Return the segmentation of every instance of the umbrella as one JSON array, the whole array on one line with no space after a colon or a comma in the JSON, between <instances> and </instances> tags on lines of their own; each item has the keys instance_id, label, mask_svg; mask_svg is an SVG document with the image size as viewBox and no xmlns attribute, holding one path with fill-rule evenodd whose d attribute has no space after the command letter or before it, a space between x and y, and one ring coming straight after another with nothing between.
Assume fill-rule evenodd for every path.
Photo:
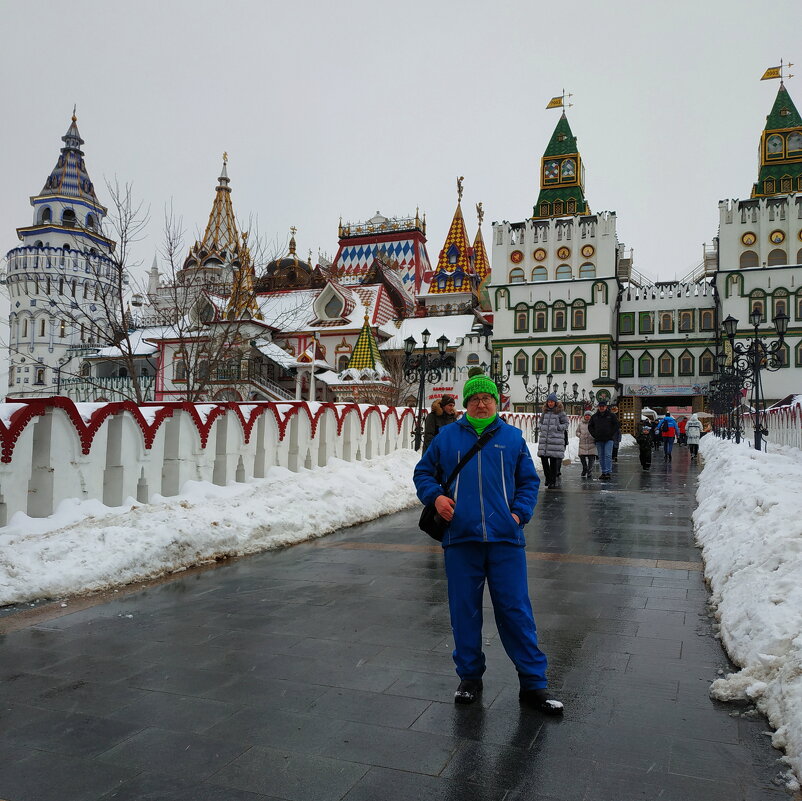
<instances>
[{"instance_id":1,"label":"umbrella","mask_svg":"<svg viewBox=\"0 0 802 801\"><path fill-rule=\"evenodd\" d=\"M695 413L699 419L706 418L710 418L714 416L710 412L701 411Z\"/></svg>"}]
</instances>

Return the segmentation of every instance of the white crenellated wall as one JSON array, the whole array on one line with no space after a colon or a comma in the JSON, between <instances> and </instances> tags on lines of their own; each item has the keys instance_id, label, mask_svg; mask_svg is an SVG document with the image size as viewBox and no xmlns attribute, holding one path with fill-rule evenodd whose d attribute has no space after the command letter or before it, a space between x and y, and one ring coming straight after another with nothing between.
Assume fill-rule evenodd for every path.
<instances>
[{"instance_id":1,"label":"white crenellated wall","mask_svg":"<svg viewBox=\"0 0 802 801\"><path fill-rule=\"evenodd\" d=\"M48 517L65 499L98 500L109 506L120 506L130 497L146 503L156 495L175 496L188 480L207 481L220 485L263 477L271 466L279 465L294 471L326 465L332 457L347 460L370 459L411 445L415 410L364 405L295 402L279 403L151 404L139 407L130 402L78 405L63 397L0 404L0 437L3 455L0 464L0 527L17 511L36 517Z\"/></svg>"}]
</instances>

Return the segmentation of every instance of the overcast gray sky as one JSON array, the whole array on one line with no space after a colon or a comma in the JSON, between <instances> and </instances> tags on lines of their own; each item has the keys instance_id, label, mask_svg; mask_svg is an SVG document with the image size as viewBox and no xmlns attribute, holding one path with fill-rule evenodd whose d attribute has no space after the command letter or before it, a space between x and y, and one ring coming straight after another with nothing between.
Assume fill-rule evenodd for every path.
<instances>
[{"instance_id":1,"label":"overcast gray sky","mask_svg":"<svg viewBox=\"0 0 802 801\"><path fill-rule=\"evenodd\" d=\"M757 142L779 82L758 80L767 67L798 58L802 1L705 0L664 2L417 2L284 2L245 0L41 1L3 0L0 101L3 112L2 254L16 245L15 227L30 224L29 196L39 192L54 163L75 102L88 168L102 202L109 202L103 180L115 177L133 183L135 195L150 205L152 221L137 252L147 268L162 240L162 210L171 200L191 236L206 223L224 149L227 153L237 217L257 216L262 234L282 237L295 224L299 251L336 253L338 219L363 221L379 210L389 216L427 212L430 258L436 259L455 208L455 176L465 175L464 212L475 232L474 203L484 201L487 239L491 220L524 220L537 198L539 161L560 113L544 107L563 87L574 95L567 113L586 165L586 194L593 211L616 210L620 239L635 250L635 268L657 278L681 277L700 261L702 244L716 236L719 198L748 196L757 172ZM786 84L798 107L802 107L802 75Z\"/></svg>"}]
</instances>

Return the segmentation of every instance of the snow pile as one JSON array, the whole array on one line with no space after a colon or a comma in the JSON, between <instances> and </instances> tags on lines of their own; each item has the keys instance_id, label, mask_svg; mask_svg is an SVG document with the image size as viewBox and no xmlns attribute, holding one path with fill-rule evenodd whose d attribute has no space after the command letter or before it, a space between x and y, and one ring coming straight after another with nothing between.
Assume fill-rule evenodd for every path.
<instances>
[{"instance_id":1,"label":"snow pile","mask_svg":"<svg viewBox=\"0 0 802 801\"><path fill-rule=\"evenodd\" d=\"M205 482L187 482L180 497L157 498L146 506L131 500L123 507L109 508L96 501L65 501L50 519L34 519L18 512L0 533L0 605L100 590L177 571L222 557L253 553L313 538L417 504L411 476L419 455L412 450L402 450L367 461L349 462L333 459L324 467L295 473L273 466L264 479L221 487Z\"/></svg>"},{"instance_id":2,"label":"snow pile","mask_svg":"<svg viewBox=\"0 0 802 801\"><path fill-rule=\"evenodd\" d=\"M702 438L700 450L705 460L697 495L699 504L694 514L696 537L703 550L706 575L710 583L723 643L732 660L743 669L714 682L710 694L721 700L752 700L776 729L772 745L786 751L786 760L798 777L802 776L802 516L799 512L799 490L802 485L802 450L776 447L769 453L755 451L746 443L739 445L710 436Z\"/></svg>"}]
</instances>

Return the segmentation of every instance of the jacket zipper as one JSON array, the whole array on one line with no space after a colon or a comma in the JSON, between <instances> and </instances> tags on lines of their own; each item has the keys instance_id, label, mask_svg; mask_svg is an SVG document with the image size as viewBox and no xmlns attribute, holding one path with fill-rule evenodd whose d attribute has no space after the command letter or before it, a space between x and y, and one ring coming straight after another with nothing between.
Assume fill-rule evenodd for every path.
<instances>
[{"instance_id":1,"label":"jacket zipper","mask_svg":"<svg viewBox=\"0 0 802 801\"><path fill-rule=\"evenodd\" d=\"M501 468L502 485L504 497L508 507L508 509L511 509L509 499L507 495L506 489L506 485L504 469L504 463L503 454L500 450L499 452Z\"/></svg>"},{"instance_id":2,"label":"jacket zipper","mask_svg":"<svg viewBox=\"0 0 802 801\"><path fill-rule=\"evenodd\" d=\"M486 542L488 541L486 526L485 514L483 496L482 467L482 454L480 450L478 454L478 475L479 491L481 515L483 532L483 541Z\"/></svg>"}]
</instances>

